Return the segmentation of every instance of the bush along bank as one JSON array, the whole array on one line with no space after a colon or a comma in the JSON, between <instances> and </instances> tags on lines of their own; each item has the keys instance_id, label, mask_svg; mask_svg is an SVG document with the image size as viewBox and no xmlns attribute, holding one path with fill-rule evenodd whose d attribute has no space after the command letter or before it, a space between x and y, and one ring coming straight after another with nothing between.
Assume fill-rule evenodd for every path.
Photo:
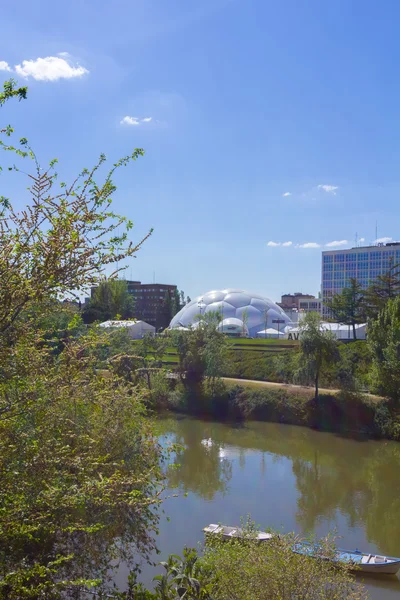
<instances>
[{"instance_id":1,"label":"bush along bank","mask_svg":"<svg viewBox=\"0 0 400 600\"><path fill-rule=\"evenodd\" d=\"M165 398L162 408L181 413L224 420L257 420L304 426L324 431L346 434L359 434L374 438L382 438L400 440L400 411L388 401L353 392L341 392L329 394L320 394L318 400L313 397L305 390L300 391L289 388L257 390L238 385L230 388L221 385L217 393L203 392L201 399L178 387Z\"/></svg>"}]
</instances>

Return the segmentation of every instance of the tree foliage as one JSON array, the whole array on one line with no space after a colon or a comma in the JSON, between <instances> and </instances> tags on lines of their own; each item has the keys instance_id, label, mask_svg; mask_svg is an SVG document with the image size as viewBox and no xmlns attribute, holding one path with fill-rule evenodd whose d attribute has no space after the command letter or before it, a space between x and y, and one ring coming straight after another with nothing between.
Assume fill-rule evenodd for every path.
<instances>
[{"instance_id":1,"label":"tree foliage","mask_svg":"<svg viewBox=\"0 0 400 600\"><path fill-rule=\"evenodd\" d=\"M78 293L102 279L105 271L137 251L145 240L134 245L127 237L132 224L112 211L111 203L116 188L111 178L116 170L143 155L141 148L116 162L100 183L97 178L106 161L103 154L93 169L86 169L69 185L57 181L53 162L43 170L26 140L22 139L18 148L2 142L3 149L14 153L19 161L33 159L34 174L25 174L18 165L9 168L30 179L29 200L23 210L17 210L9 199L2 197L0 218L0 598L58 598L72 588L101 579L106 586L113 567L123 558L134 561L140 556L147 558L155 545L152 538L158 520L156 507L160 501L163 478L160 461L160 449L145 413L143 399L136 387L112 371L105 378L98 369L98 348L106 344L106 337L95 329L84 331L77 314L53 319L54 307L60 307L59 299L72 290ZM5 85L2 102L14 96L25 97L24 88L18 90L12 82ZM13 129L7 128L1 132L10 137Z\"/></svg>"},{"instance_id":2,"label":"tree foliage","mask_svg":"<svg viewBox=\"0 0 400 600\"><path fill-rule=\"evenodd\" d=\"M380 312L384 309L388 301L396 297L400 292L400 265L392 262L392 263L386 273L377 277L375 281L373 281L365 293L365 299L366 311L369 318L376 318Z\"/></svg>"},{"instance_id":3,"label":"tree foliage","mask_svg":"<svg viewBox=\"0 0 400 600\"><path fill-rule=\"evenodd\" d=\"M337 343L333 333L321 327L321 319L319 314L315 313L309 313L304 316L300 323L300 370L302 374L308 376L314 382L316 399L318 399L319 391L319 381L322 368L337 360L338 356Z\"/></svg>"},{"instance_id":4,"label":"tree foliage","mask_svg":"<svg viewBox=\"0 0 400 600\"><path fill-rule=\"evenodd\" d=\"M356 331L356 325L366 321L366 317L365 302L362 288L356 279L352 278L348 287L343 288L342 292L334 295L331 299L325 301L325 305L329 310L334 320L340 323L352 326L353 332L353 339L357 340Z\"/></svg>"},{"instance_id":5,"label":"tree foliage","mask_svg":"<svg viewBox=\"0 0 400 600\"><path fill-rule=\"evenodd\" d=\"M178 365L177 370L182 382L194 401L199 401L203 396L203 385L207 377L212 391L214 390L225 369L227 354L226 338L217 328L221 317L217 312L200 316L198 323L187 331L171 330L173 344L176 348L178 356Z\"/></svg>"},{"instance_id":6,"label":"tree foliage","mask_svg":"<svg viewBox=\"0 0 400 600\"><path fill-rule=\"evenodd\" d=\"M293 544L300 541L296 536L290 534L273 537L268 543L257 544L251 540L239 543L225 543L220 541L211 545L206 550L203 566L204 572L208 573L211 581L212 597L215 600L290 600L294 598L301 600L359 600L367 597L364 588L355 582L354 577L349 573L349 565L334 563L322 557L334 557L335 547L332 539L328 538L318 541L319 551L318 558L311 559L305 556L293 553ZM248 527L246 531L251 535L252 530Z\"/></svg>"},{"instance_id":7,"label":"tree foliage","mask_svg":"<svg viewBox=\"0 0 400 600\"><path fill-rule=\"evenodd\" d=\"M160 328L163 329L167 328L175 315L184 307L186 303L190 302L190 298L188 296L185 302L185 295L183 290L179 291L175 289L172 293L169 289L165 294L163 305L159 319Z\"/></svg>"},{"instance_id":8,"label":"tree foliage","mask_svg":"<svg viewBox=\"0 0 400 600\"><path fill-rule=\"evenodd\" d=\"M371 321L368 333L368 341L372 355L372 367L371 380L373 385L377 392L392 399L397 402L400 400L400 295L394 298L389 300L384 308L378 315L376 319Z\"/></svg>"},{"instance_id":9,"label":"tree foliage","mask_svg":"<svg viewBox=\"0 0 400 600\"><path fill-rule=\"evenodd\" d=\"M154 577L155 585L154 593L147 590L132 579L130 590L119 597L125 600L177 600L181 598L187 600L291 600L295 598L299 600L362 600L368 598L365 588L357 582L349 570L349 565L329 561L326 557L333 558L335 551L333 540L329 537L318 541L319 552L316 559L293 553L293 544L302 540L291 534L276 536L268 543L258 544L253 541L254 528L247 526L245 530L249 537L248 541L239 541L226 542L217 539L209 540L205 547L203 557L200 557L195 549L185 549L182 556L172 555L162 563L163 573Z\"/></svg>"},{"instance_id":10,"label":"tree foliage","mask_svg":"<svg viewBox=\"0 0 400 600\"><path fill-rule=\"evenodd\" d=\"M111 279L103 281L93 290L93 294L88 304L84 307L83 316L85 323L91 323L95 321L103 321L115 319L117 317L121 319L128 319L134 317L134 301L133 297L128 290L128 285L126 281L121 279Z\"/></svg>"},{"instance_id":11,"label":"tree foliage","mask_svg":"<svg viewBox=\"0 0 400 600\"><path fill-rule=\"evenodd\" d=\"M26 86L18 87L16 82L12 79L4 82L3 86L3 90L0 94L0 107L12 98L18 98L19 100L26 99L27 93L28 88Z\"/></svg>"}]
</instances>

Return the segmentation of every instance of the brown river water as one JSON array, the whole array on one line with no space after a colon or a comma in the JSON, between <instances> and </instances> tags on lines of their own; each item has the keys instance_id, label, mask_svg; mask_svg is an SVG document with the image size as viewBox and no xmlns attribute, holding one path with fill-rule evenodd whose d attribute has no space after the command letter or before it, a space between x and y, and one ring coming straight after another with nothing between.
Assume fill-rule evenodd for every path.
<instances>
[{"instance_id":1,"label":"brown river water","mask_svg":"<svg viewBox=\"0 0 400 600\"><path fill-rule=\"evenodd\" d=\"M157 543L161 552L160 561L170 553L180 553L184 545L195 546L203 540L202 527L209 523L239 524L241 517L248 515L262 528L271 527L285 532L294 531L300 534L315 533L318 537L334 531L340 536L338 547L381 553L385 555L400 556L400 443L384 441L356 440L298 427L271 423L249 422L239 426L189 418L170 417L159 420L162 444L176 442L184 448L171 458L179 466L168 474L171 493L178 493L178 497L172 497L165 501ZM400 582L398 576L381 576L363 576L371 598L385 600L400 597ZM156 571L144 567L143 578L148 584ZM125 569L121 569L116 582L122 585L127 573Z\"/></svg>"}]
</instances>

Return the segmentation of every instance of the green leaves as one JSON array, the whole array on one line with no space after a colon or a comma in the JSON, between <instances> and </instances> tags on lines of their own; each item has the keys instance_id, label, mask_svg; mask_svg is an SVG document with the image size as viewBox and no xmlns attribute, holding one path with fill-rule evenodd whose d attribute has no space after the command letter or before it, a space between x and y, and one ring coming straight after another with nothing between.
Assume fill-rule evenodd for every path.
<instances>
[{"instance_id":1,"label":"green leaves","mask_svg":"<svg viewBox=\"0 0 400 600\"><path fill-rule=\"evenodd\" d=\"M400 296L398 296L388 301L384 309L380 312L376 318L369 323L368 340L373 359L373 366L371 376L371 382L374 389L379 393L389 398L397 404L400 402Z\"/></svg>"},{"instance_id":2,"label":"green leaves","mask_svg":"<svg viewBox=\"0 0 400 600\"><path fill-rule=\"evenodd\" d=\"M0 384L0 564L2 573L15 573L7 582L15 598L24 597L28 584L37 595L45 584L49 594L79 581L81 585L93 578L93 569L108 568L121 557L141 555L146 558L153 547L151 534L159 519L153 508L159 503L163 480L159 462L160 449L152 434L151 423L145 418L142 399L134 387L111 375L106 379L96 369L96 360L92 352L93 345L104 344L104 336L93 331L75 338L69 337L61 354L52 356L52 345L44 344L39 335L27 327L24 338L17 341L8 364L9 349L0 346L0 363L3 375ZM17 408L11 419L3 420L6 398ZM79 316L75 315L66 327L70 334L79 326ZM20 374L18 382L13 375L14 371ZM41 567L40 578L34 568Z\"/></svg>"},{"instance_id":3,"label":"green leaves","mask_svg":"<svg viewBox=\"0 0 400 600\"><path fill-rule=\"evenodd\" d=\"M367 317L366 312L367 306L364 292L360 284L354 279L350 279L349 286L344 288L341 293L335 295L329 300L325 301L325 305L329 310L333 319L342 324L352 325L353 329L353 338L356 339L356 330L355 325L366 322Z\"/></svg>"},{"instance_id":4,"label":"green leaves","mask_svg":"<svg viewBox=\"0 0 400 600\"><path fill-rule=\"evenodd\" d=\"M17 87L17 82L13 79L9 79L3 83L3 90L0 94L0 106L4 105L7 101L14 97L18 98L19 100L26 99L28 87Z\"/></svg>"},{"instance_id":5,"label":"green leaves","mask_svg":"<svg viewBox=\"0 0 400 600\"><path fill-rule=\"evenodd\" d=\"M104 175L106 158L103 153L91 170L86 169L69 184L63 182L57 187L56 159L51 160L48 169L42 169L26 138L21 138L17 146L0 141L1 148L23 158L33 158L34 173L21 173L30 183L25 207L19 198L19 210L15 211L10 200L3 195L0 199L0 578L0 599L69 597L73 589L96 585L123 559L131 563L140 558L148 560L154 548L153 535L158 523L157 509L164 486L160 452L151 423L145 416L144 398L134 384L110 369L106 377L98 368L99 348L106 346L105 336L96 330L85 330L79 314L65 311L61 298L75 296L102 280L107 267L117 262L116 273L123 261L137 252L148 236L135 245L119 227L131 228L130 222L110 210L111 198L116 189L111 177L120 166L126 166L143 152L138 151L120 160ZM26 98L26 88L18 88L11 79L0 94L0 104L13 97ZM9 137L14 130L9 126L0 132ZM9 170L19 171L19 162Z\"/></svg>"},{"instance_id":6,"label":"green leaves","mask_svg":"<svg viewBox=\"0 0 400 600\"><path fill-rule=\"evenodd\" d=\"M315 387L315 396L318 400L320 374L323 367L338 360L339 355L338 353L337 342L331 331L324 329L321 325L321 318L319 314L315 313L309 313L304 316L300 322L300 368L298 374L301 377L307 376L313 380Z\"/></svg>"}]
</instances>

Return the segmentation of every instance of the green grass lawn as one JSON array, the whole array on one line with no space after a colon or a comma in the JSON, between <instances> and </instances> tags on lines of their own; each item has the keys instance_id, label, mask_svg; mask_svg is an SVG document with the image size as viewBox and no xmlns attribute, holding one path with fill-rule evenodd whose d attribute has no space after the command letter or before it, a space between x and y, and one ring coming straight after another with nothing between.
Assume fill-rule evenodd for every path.
<instances>
[{"instance_id":1,"label":"green grass lawn","mask_svg":"<svg viewBox=\"0 0 400 600\"><path fill-rule=\"evenodd\" d=\"M227 339L229 351L248 352L253 353L253 356L263 354L272 354L285 352L298 346L298 342L290 340L268 339L264 339L258 338L254 339L246 338L229 338ZM173 366L178 363L178 359L176 351L174 347L171 346L167 348L163 358L163 363L168 366ZM133 344L138 343L134 339Z\"/></svg>"},{"instance_id":2,"label":"green grass lawn","mask_svg":"<svg viewBox=\"0 0 400 600\"><path fill-rule=\"evenodd\" d=\"M249 346L259 346L263 347L268 346L274 346L295 347L299 343L293 340L280 339L248 338L228 338L228 342L233 345L238 347Z\"/></svg>"}]
</instances>

